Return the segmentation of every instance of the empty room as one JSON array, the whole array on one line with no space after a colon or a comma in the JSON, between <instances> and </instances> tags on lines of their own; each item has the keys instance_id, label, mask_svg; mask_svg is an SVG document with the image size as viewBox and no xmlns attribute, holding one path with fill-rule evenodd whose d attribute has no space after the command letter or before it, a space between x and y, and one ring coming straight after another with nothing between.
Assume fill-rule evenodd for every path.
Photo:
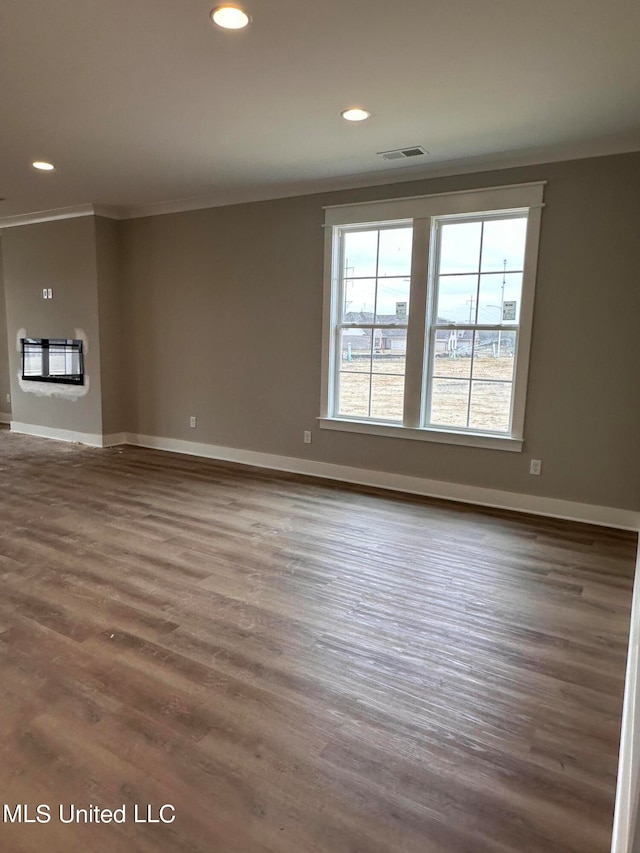
<instances>
[{"instance_id":1,"label":"empty room","mask_svg":"<svg viewBox=\"0 0 640 853\"><path fill-rule=\"evenodd\" d=\"M618 853L639 853L640 737L638 534L640 527L640 394L637 321L640 316L640 5L622 0L423 2L248 0L225 5L199 0L2 0L0 18L0 848L8 853Z\"/></svg>"}]
</instances>

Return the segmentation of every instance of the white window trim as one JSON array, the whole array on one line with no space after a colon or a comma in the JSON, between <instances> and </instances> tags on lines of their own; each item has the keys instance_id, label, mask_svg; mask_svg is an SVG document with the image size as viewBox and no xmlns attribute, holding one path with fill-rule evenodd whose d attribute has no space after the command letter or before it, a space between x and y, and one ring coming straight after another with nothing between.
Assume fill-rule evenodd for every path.
<instances>
[{"instance_id":1,"label":"white window trim","mask_svg":"<svg viewBox=\"0 0 640 853\"><path fill-rule=\"evenodd\" d=\"M523 440L503 435L484 434L476 432L470 433L459 431L454 429L414 428L399 424L370 421L361 421L339 417L329 418L319 417L318 421L320 428L337 431L432 442L520 452L523 446Z\"/></svg>"},{"instance_id":2,"label":"white window trim","mask_svg":"<svg viewBox=\"0 0 640 853\"><path fill-rule=\"evenodd\" d=\"M323 318L321 415L318 424L325 429L521 452L524 440L524 421L541 216L545 181L430 195L325 207L324 299ZM424 286L431 272L427 267L433 255L429 247L433 218L458 216L464 217L518 209L528 213L527 235L521 299L517 356L514 377L512 432L508 435L442 428L421 427L416 416L423 393L423 375L424 343L428 320L428 287ZM340 270L338 241L334 239L334 227L379 224L412 220L414 228L410 297L412 325L421 324L421 333L413 336L414 347L408 342L405 393L405 420L403 425L334 416L331 411L336 363L334 340Z\"/></svg>"}]
</instances>

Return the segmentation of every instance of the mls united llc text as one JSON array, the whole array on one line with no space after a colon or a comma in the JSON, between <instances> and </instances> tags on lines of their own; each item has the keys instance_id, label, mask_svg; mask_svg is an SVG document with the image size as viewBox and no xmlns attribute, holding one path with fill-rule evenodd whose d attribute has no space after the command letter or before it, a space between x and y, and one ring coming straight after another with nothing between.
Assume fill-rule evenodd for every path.
<instances>
[{"instance_id":1,"label":"mls united llc text","mask_svg":"<svg viewBox=\"0 0 640 853\"><path fill-rule=\"evenodd\" d=\"M16 824L45 824L55 821L65 824L108 824L112 823L123 824L129 822L144 824L172 824L176 817L175 807L169 803L159 806L134 804L130 806L123 804L118 807L110 809L91 804L81 808L73 804L61 804L54 807L47 804L5 804L2 811L2 822Z\"/></svg>"}]
</instances>

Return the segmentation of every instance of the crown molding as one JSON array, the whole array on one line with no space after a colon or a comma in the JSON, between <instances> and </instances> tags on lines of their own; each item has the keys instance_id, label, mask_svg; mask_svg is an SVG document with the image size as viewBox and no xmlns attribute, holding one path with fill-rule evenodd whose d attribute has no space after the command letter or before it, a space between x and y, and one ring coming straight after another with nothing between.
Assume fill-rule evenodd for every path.
<instances>
[{"instance_id":1,"label":"crown molding","mask_svg":"<svg viewBox=\"0 0 640 853\"><path fill-rule=\"evenodd\" d=\"M142 205L114 206L91 204L0 217L0 229L82 216L100 216L117 220L137 219L255 202L268 201L324 193L393 185L423 180L555 163L636 153L640 152L640 141L636 135L630 135L623 139L590 141L579 146L572 145L513 152L502 152L418 166L406 166L402 162L392 167L352 175L299 181L286 184L254 185L208 196L186 198Z\"/></svg>"},{"instance_id":2,"label":"crown molding","mask_svg":"<svg viewBox=\"0 0 640 853\"><path fill-rule=\"evenodd\" d=\"M90 204L84 204L75 206L22 214L0 218L0 230L8 228L41 223L46 222L92 216L100 216L119 220L123 218L121 208Z\"/></svg>"},{"instance_id":3,"label":"crown molding","mask_svg":"<svg viewBox=\"0 0 640 853\"><path fill-rule=\"evenodd\" d=\"M106 218L117 220L126 219L125 209L120 207L104 205L93 205L94 211L94 215Z\"/></svg>"},{"instance_id":4,"label":"crown molding","mask_svg":"<svg viewBox=\"0 0 640 853\"><path fill-rule=\"evenodd\" d=\"M408 166L400 164L394 167L354 175L291 183L277 187L272 186L252 187L205 197L191 198L138 206L131 206L123 210L121 219L131 219L158 216L247 203L274 200L330 192L406 183L414 181L562 162L635 153L640 151L640 141L635 137L612 147L610 143L593 143L580 146L557 147L553 149L493 153L488 155L420 166Z\"/></svg>"}]
</instances>

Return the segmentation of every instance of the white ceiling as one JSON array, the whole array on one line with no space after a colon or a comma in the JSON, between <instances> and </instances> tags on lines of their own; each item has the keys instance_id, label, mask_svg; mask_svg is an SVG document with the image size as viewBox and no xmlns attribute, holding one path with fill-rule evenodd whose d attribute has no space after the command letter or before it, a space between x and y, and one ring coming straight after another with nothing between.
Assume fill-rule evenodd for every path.
<instances>
[{"instance_id":1,"label":"white ceiling","mask_svg":"<svg viewBox=\"0 0 640 853\"><path fill-rule=\"evenodd\" d=\"M387 182L449 171L640 150L640 3L635 0L280 0L245 0L254 23L244 32L222 32L209 21L212 0L0 0L0 197L0 217L90 203L120 208L126 216L171 201L175 208L281 196L333 187ZM431 152L425 164L383 162L375 152L418 144ZM340 118L340 110L358 103L374 114L368 122L350 125ZM56 172L41 175L29 166L35 158L55 162Z\"/></svg>"}]
</instances>

